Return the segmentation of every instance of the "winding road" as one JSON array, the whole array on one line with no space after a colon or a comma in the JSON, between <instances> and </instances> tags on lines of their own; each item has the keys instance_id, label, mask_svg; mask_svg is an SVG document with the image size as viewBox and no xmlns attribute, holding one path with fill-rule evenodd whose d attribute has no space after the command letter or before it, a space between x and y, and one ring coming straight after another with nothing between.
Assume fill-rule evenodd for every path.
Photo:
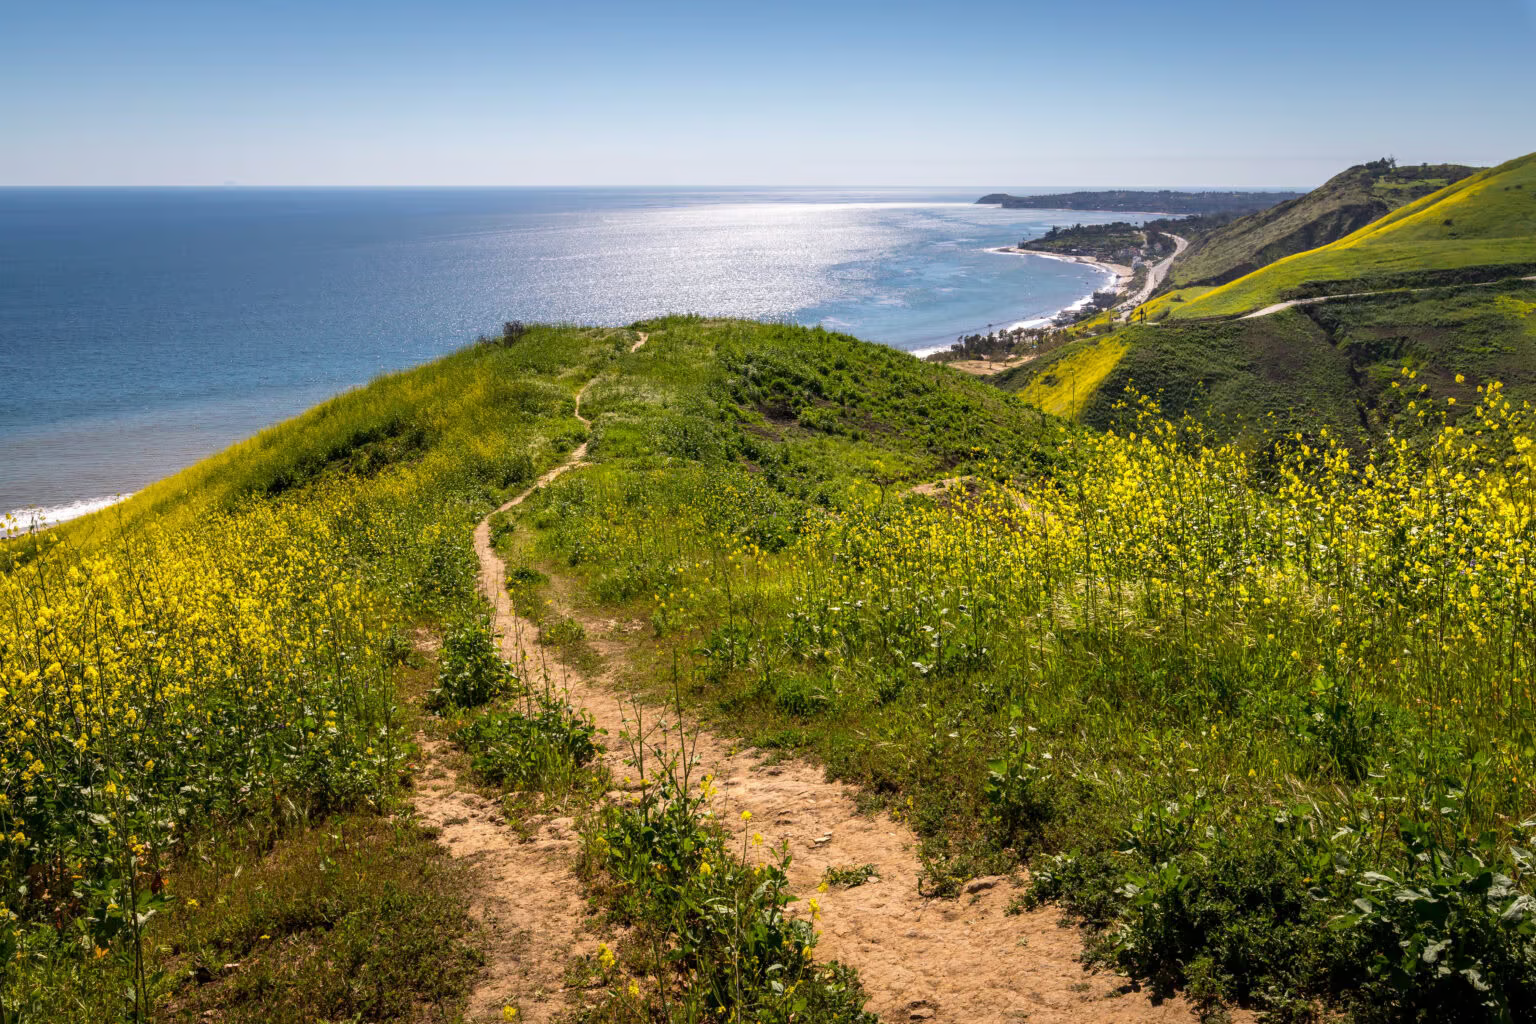
<instances>
[{"instance_id":1,"label":"winding road","mask_svg":"<svg viewBox=\"0 0 1536 1024\"><path fill-rule=\"evenodd\" d=\"M1150 268L1146 280L1138 293L1125 301L1121 305L1122 312L1119 319L1127 322L1136 308L1146 301L1161 284L1169 272L1172 264L1185 250L1189 244L1187 239L1170 233L1169 237L1175 241L1175 251L1170 255Z\"/></svg>"}]
</instances>

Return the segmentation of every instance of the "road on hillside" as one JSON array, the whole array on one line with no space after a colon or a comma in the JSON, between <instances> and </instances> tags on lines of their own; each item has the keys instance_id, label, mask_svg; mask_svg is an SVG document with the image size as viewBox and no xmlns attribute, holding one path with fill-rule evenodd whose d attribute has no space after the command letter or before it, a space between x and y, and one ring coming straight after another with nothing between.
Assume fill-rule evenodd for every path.
<instances>
[{"instance_id":1,"label":"road on hillside","mask_svg":"<svg viewBox=\"0 0 1536 1024\"><path fill-rule=\"evenodd\" d=\"M1350 293L1289 300L1276 303L1238 317L1245 320L1266 317L1287 309L1299 306L1307 306L1339 300L1387 294L1408 294L1442 289L1447 286L1431 286L1429 287ZM1479 288L1504 283L1503 281L1473 283L1462 287ZM1528 282L1536 281L1536 275L1519 279Z\"/></svg>"},{"instance_id":2,"label":"road on hillside","mask_svg":"<svg viewBox=\"0 0 1536 1024\"><path fill-rule=\"evenodd\" d=\"M1136 308L1146 301L1167 276L1172 264L1188 246L1188 240L1180 236L1169 234L1175 243L1175 251L1169 256L1151 267L1141 290L1121 305L1122 312L1119 318L1123 321L1128 320Z\"/></svg>"}]
</instances>

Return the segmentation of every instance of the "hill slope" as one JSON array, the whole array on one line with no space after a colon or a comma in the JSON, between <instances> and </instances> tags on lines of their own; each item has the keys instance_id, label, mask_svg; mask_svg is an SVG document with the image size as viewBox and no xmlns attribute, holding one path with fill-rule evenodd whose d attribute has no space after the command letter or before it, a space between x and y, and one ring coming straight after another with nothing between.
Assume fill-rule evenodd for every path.
<instances>
[{"instance_id":1,"label":"hill slope","mask_svg":"<svg viewBox=\"0 0 1536 1024\"><path fill-rule=\"evenodd\" d=\"M1405 205L1327 245L1288 256L1182 304L1170 312L1176 318L1230 316L1303 295L1368 291L1419 283L1496 279L1504 268L1536 264L1536 153L1476 174Z\"/></svg>"},{"instance_id":2,"label":"hill slope","mask_svg":"<svg viewBox=\"0 0 1536 1024\"><path fill-rule=\"evenodd\" d=\"M453 873L403 903L379 866L352 855L329 816L349 809L381 829L404 788L435 786L448 750L498 802L458 801L430 823L502 848L526 850L569 914L538 894L515 930L570 946L541 977L579 979L600 1020L662 1020L678 1004L703 1024L752 1019L868 1024L856 978L821 957L883 965L882 1007L944 1023L1007 1024L1026 1002L1052 1021L1189 1019L1183 1008L1087 995L1072 941L1044 900L1096 926L1087 959L1167 996L1183 989L1213 1010L1238 1002L1302 1020L1323 1008L1365 1023L1530 1019L1536 1007L1529 849L1531 677L1530 419L1495 405L1468 425L1477 447L1441 431L1372 458L1335 446L1252 454L1194 429L1143 417L1134 436L1068 428L981 381L842 334L778 325L672 317L617 329L533 328L349 393L148 491L96 545L111 512L75 526L64 545L0 544L0 762L26 768L0 773L0 903L26 930L0 929L0 1002L64 1024L122 1018L123 992L178 1019L361 1019L444 1020L476 971L468 920L421 932L459 886L511 884L498 868L475 881ZM1256 321L1134 328L1108 338L1085 372L1110 374L1165 347L1237 401L1255 401L1242 376L1263 360L1305 401L1348 378L1346 337L1388 360L1403 311L1367 303L1292 310ZM630 691L657 696L719 736L674 762L622 758ZM1494 288L1426 302L1424 348L1462 300L1458 335L1497 345L1478 307L1528 321L1536 295ZM485 621L474 553L486 546L506 563L483 577L497 608L515 607L540 649L509 674ZM262 839L322 829L287 874L319 888L298 906ZM202 838L253 830L244 875L263 872L243 900L238 863L198 856ZM97 921L127 906L161 912L64 943L56 923ZM828 779L857 785L862 809L897 819L828 817ZM592 769L593 743L612 747L614 774L639 768L639 790ZM602 686L607 737L576 707ZM413 833L413 871L428 876L433 833ZM932 979L962 980L986 999L952 1001ZM749 747L740 775L700 775ZM163 987L130 980L138 948ZM666 744L667 719L649 715L643 743ZM1428 913L1400 893L1428 893L1455 912ZM561 848L526 841L558 817ZM548 854L580 845L580 878ZM980 969L953 970L960 932ZM717 780L728 815L700 816ZM557 464L569 471L525 491L530 476ZM1473 967L1440 971L1445 948ZM1032 888L1009 892L1022 862Z\"/></svg>"},{"instance_id":3,"label":"hill slope","mask_svg":"<svg viewBox=\"0 0 1536 1024\"><path fill-rule=\"evenodd\" d=\"M1210 411L1235 431L1242 420L1271 415L1297 429L1312 432L1322 427L1376 433L1401 412L1391 380L1406 364L1440 401L1455 398L1464 409L1479 383L1502 380L1512 397L1536 399L1536 283L1522 279L1536 272L1536 159L1534 154L1483 172L1404 205L1328 245L1287 257L1223 286L1183 288L1157 298L1141 307L1148 321L1104 338L1079 341L994 379L1039 407L1100 426L1116 421L1127 385L1159 397L1167 412ZM1236 224L1226 247L1236 253L1236 240L1281 236L1287 219L1306 212L1300 204ZM1335 201L1361 192L1369 177L1350 170L1308 208L1324 220L1346 210ZM1318 299L1292 308L1274 308L1298 295Z\"/></svg>"},{"instance_id":4,"label":"hill slope","mask_svg":"<svg viewBox=\"0 0 1536 1024\"><path fill-rule=\"evenodd\" d=\"M1477 169L1460 165L1428 165L1416 167L1395 167L1385 161L1351 167L1308 194L1248 216L1204 237L1197 238L1171 269L1170 281L1176 286L1225 284L1282 258L1335 241L1397 209L1467 177Z\"/></svg>"}]
</instances>

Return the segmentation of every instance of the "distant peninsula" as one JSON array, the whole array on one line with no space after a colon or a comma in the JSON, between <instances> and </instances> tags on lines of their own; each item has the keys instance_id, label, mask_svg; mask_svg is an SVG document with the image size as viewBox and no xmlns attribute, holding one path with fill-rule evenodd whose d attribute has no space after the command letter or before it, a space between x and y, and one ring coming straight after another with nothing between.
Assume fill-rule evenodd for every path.
<instances>
[{"instance_id":1,"label":"distant peninsula","mask_svg":"<svg viewBox=\"0 0 1536 1024\"><path fill-rule=\"evenodd\" d=\"M1299 197L1305 193L1285 191L1259 191L1255 192L1223 191L1189 192L1170 190L1147 191L1129 190L1107 190L1019 196L1003 193L989 194L977 200L977 204L1016 209L1058 209L1157 213L1174 215L1224 213L1242 214L1256 212Z\"/></svg>"}]
</instances>

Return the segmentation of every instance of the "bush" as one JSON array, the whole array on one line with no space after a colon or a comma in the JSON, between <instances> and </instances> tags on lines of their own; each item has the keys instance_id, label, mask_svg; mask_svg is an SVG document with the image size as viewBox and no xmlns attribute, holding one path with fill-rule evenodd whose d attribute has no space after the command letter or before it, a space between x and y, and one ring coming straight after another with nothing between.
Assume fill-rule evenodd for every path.
<instances>
[{"instance_id":1,"label":"bush","mask_svg":"<svg viewBox=\"0 0 1536 1024\"><path fill-rule=\"evenodd\" d=\"M1351 879L1361 895L1354 900L1355 912L1336 919L1335 927L1352 933L1367 955L1365 983L1349 995L1348 1003L1361 1024L1394 1021L1435 1022L1531 1020L1536 1017L1536 899L1520 891L1512 879L1529 860L1528 846L1516 845L1514 859L1502 852L1496 836L1488 831L1474 839L1458 835L1445 842L1430 825L1404 818L1399 824L1406 866L1396 871L1357 871ZM1442 809L1447 818L1459 817L1454 794Z\"/></svg>"},{"instance_id":2,"label":"bush","mask_svg":"<svg viewBox=\"0 0 1536 1024\"><path fill-rule=\"evenodd\" d=\"M604 894L618 919L632 925L662 954L643 969L658 974L684 1005L686 1019L718 1021L747 1020L776 1024L810 1020L830 1024L876 1024L876 1018L862 1009L867 997L852 970L835 962L819 966L812 958L819 909L812 899L808 917L791 917L786 911L795 898L787 886L790 856L786 845L768 862L751 867L729 852L723 831L702 816L712 786L707 776L703 787L692 791L677 775L665 770L659 782L646 787L637 802L608 807L585 835L585 868L604 882Z\"/></svg>"},{"instance_id":3,"label":"bush","mask_svg":"<svg viewBox=\"0 0 1536 1024\"><path fill-rule=\"evenodd\" d=\"M530 699L525 714L515 710L499 710L482 714L454 732L452 739L472 755L472 770L486 781L519 789L548 790L570 782L578 770L596 758L596 727L589 717L547 696Z\"/></svg>"},{"instance_id":4,"label":"bush","mask_svg":"<svg viewBox=\"0 0 1536 1024\"><path fill-rule=\"evenodd\" d=\"M489 620L484 616L463 618L451 625L445 635L439 667L439 685L429 696L429 706L440 711L450 707L474 708L510 691L516 680L515 674L500 656Z\"/></svg>"}]
</instances>

